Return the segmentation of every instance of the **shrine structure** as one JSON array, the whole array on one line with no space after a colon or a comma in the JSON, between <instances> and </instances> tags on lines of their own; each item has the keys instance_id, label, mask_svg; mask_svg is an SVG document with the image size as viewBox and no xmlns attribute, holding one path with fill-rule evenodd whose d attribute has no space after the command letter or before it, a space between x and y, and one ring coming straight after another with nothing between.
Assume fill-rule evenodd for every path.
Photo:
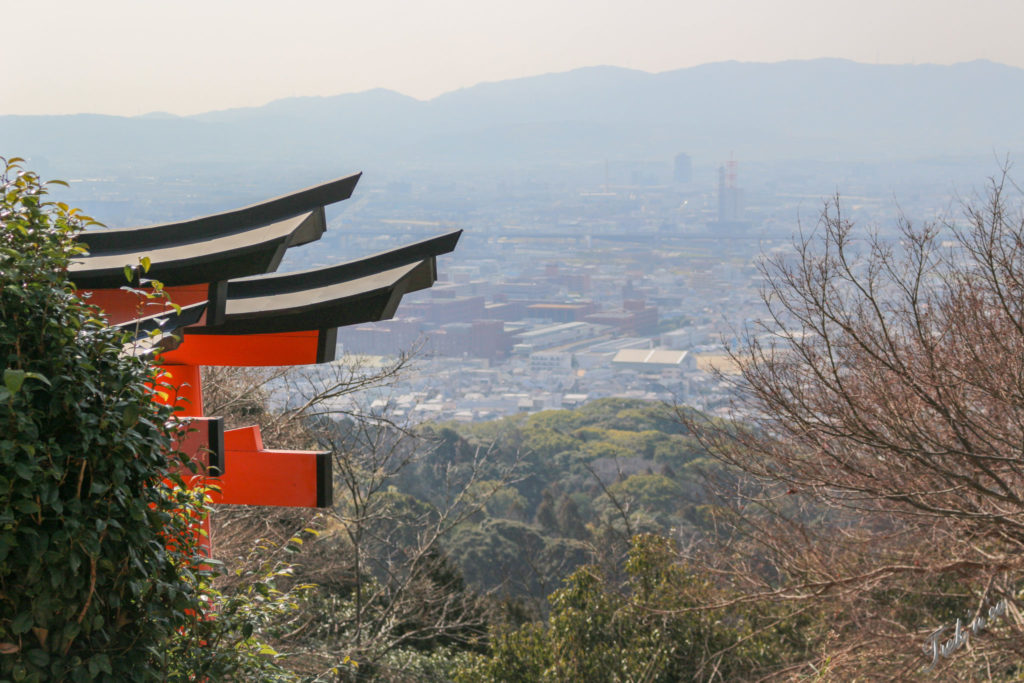
<instances>
[{"instance_id":1,"label":"shrine structure","mask_svg":"<svg viewBox=\"0 0 1024 683\"><path fill-rule=\"evenodd\" d=\"M68 271L80 294L104 310L109 322L130 332L129 353L155 353L170 394L156 399L177 406L179 416L191 418L191 429L177 446L198 464L200 478L214 477L213 503L299 507L330 507L333 489L331 453L265 449L258 425L224 431L222 419L204 415L200 366L284 366L323 363L335 360L337 327L392 318L404 294L432 286L437 277L436 257L454 250L461 230L334 266L284 274L275 273L287 249L318 240L326 230L325 206L350 198L361 174L355 174L247 207L187 221L136 228L86 231L78 237L89 253L74 260ZM159 281L177 310L165 298L140 295L154 281ZM136 280L128 283L126 267Z\"/></svg>"}]
</instances>

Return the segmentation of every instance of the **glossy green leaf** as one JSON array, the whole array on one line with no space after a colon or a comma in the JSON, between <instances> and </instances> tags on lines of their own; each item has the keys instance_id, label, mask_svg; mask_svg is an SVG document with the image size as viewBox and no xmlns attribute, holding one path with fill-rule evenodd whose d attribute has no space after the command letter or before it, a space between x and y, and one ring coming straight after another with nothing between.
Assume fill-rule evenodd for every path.
<instances>
[{"instance_id":1,"label":"glossy green leaf","mask_svg":"<svg viewBox=\"0 0 1024 683\"><path fill-rule=\"evenodd\" d=\"M12 394L18 393L22 386L27 374L24 370L7 368L4 372L3 377L4 383L8 391Z\"/></svg>"}]
</instances>

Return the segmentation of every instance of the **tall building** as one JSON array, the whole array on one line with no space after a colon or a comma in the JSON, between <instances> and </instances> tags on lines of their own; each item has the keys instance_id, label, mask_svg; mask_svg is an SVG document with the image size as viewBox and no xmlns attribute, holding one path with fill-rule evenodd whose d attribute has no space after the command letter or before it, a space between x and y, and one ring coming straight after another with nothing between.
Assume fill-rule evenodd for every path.
<instances>
[{"instance_id":1,"label":"tall building","mask_svg":"<svg viewBox=\"0 0 1024 683\"><path fill-rule=\"evenodd\" d=\"M737 186L736 180L737 176L737 164L736 160L731 160L719 168L718 203L718 223L723 224L734 224L742 222L744 210L743 201L743 190Z\"/></svg>"},{"instance_id":2,"label":"tall building","mask_svg":"<svg viewBox=\"0 0 1024 683\"><path fill-rule=\"evenodd\" d=\"M689 184L692 180L692 161L690 156L685 153L678 153L674 159L674 166L673 179L676 184Z\"/></svg>"}]
</instances>

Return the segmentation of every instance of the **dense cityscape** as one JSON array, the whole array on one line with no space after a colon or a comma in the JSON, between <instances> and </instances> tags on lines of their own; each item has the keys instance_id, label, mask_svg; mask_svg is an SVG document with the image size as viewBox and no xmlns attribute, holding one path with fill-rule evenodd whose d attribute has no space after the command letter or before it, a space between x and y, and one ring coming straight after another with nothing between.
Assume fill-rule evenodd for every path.
<instances>
[{"instance_id":1,"label":"dense cityscape","mask_svg":"<svg viewBox=\"0 0 1024 683\"><path fill-rule=\"evenodd\" d=\"M672 159L571 167L567 170L473 175L459 168L448 177L400 167L382 178L365 177L355 197L330 215L331 227L316 248L295 249L281 269L297 270L373 253L395 245L455 230L464 230L458 251L444 258L434 288L408 296L393 320L339 330L339 351L373 363L406 352L415 358L396 386L370 399L376 407L412 421L437 420L478 421L516 413L574 407L602 397L657 399L724 415L730 408L730 375L735 369L727 353L764 313L758 260L791 251L797 233L813 229L824 204L837 189L821 178L841 178L843 209L852 220L890 232L901 214L914 221L956 219L959 200L970 193L983 161L918 162L826 165L827 175L813 165L789 162L743 164L733 158L714 164L698 164L681 152ZM266 177L246 185L219 184L219 197L198 178L186 176L170 184L152 179L75 179L71 187L85 209L113 226L172 220L233 203L272 184Z\"/></svg>"},{"instance_id":2,"label":"dense cityscape","mask_svg":"<svg viewBox=\"0 0 1024 683\"><path fill-rule=\"evenodd\" d=\"M375 402L413 420L484 420L514 413L573 407L601 397L656 399L721 414L728 412L733 366L727 352L764 314L758 260L791 250L797 230L813 228L828 195L814 192L816 179L806 177L783 183L787 167L762 169L768 177L745 177L737 160L695 171L689 155L679 153L672 162L606 163L602 182L588 185L566 179L517 187L468 181L441 185L397 180L344 210L329 236L335 253L358 255L453 229L465 229L459 250L445 261L440 282L428 292L410 295L394 320L339 331L339 342L344 353L375 356L412 352L417 360L393 392ZM867 170L842 205L854 219L891 230L900 210L915 218L938 219L955 211L955 188L941 185L912 187L911 196L897 204L885 179ZM744 179L755 187L746 192Z\"/></svg>"}]
</instances>

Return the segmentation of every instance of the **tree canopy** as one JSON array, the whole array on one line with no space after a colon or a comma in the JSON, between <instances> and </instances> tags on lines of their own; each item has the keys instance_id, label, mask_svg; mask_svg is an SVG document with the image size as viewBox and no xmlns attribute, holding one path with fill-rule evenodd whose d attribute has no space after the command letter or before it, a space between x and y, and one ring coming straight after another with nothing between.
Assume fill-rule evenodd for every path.
<instances>
[{"instance_id":1,"label":"tree canopy","mask_svg":"<svg viewBox=\"0 0 1024 683\"><path fill-rule=\"evenodd\" d=\"M689 424L719 458L751 476L727 523L733 559L741 538L748 557L774 563L777 582L762 582L756 589L780 599L830 601L837 631L847 635L847 649L829 662L836 676L903 676L928 664L933 654L921 651L934 631L951 637L956 620L966 623L1004 599L1014 605L1024 587L1024 216L1015 186L1005 174L989 183L987 194L965 204L962 218L917 226L902 218L896 240L855 227L846 217L838 197L826 205L816 229L796 239L795 254L768 259L763 263L765 315L732 355L739 365L742 414L750 429L724 430L692 415ZM1022 654L1019 611L972 639L969 653L936 663L949 677L1019 675Z\"/></svg>"}]
</instances>

